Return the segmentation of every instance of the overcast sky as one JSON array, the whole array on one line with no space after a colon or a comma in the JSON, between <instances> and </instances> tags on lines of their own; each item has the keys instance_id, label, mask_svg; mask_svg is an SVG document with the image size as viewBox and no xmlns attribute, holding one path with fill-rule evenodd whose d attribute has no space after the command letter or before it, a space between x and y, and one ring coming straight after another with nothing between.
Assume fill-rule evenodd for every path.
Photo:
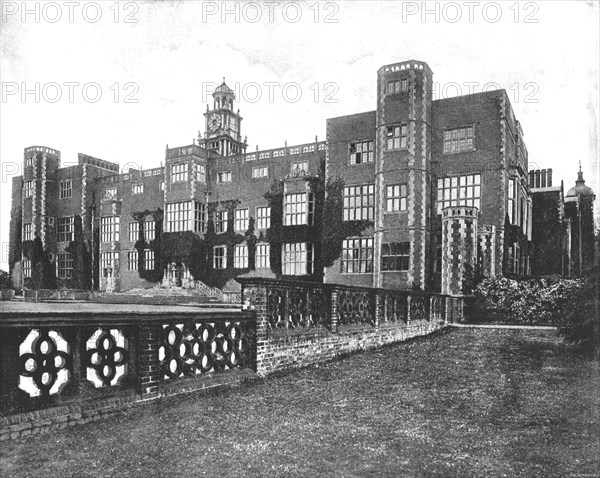
<instances>
[{"instance_id":1,"label":"overcast sky","mask_svg":"<svg viewBox=\"0 0 600 478\"><path fill-rule=\"evenodd\" d=\"M574 184L580 159L587 184L600 196L598 159L599 103L599 9L597 1L428 2L423 10L421 2L230 2L225 8L221 2L29 2L25 13L20 2L2 1L1 48L0 158L2 165L0 239L2 246L1 268L7 269L11 177L21 174L22 149L35 144L61 150L63 165L76 162L79 152L115 162L146 168L158 167L164 159L164 147L190 144L204 126L204 113L211 88L225 77L229 86L237 90L243 135L248 135L249 150L270 148L314 141L315 134L324 141L326 118L375 109L376 71L383 65L410 59L426 61L434 72L435 97L446 97L500 87L506 89L525 135L531 167L553 168L556 185L563 179L567 190Z\"/></svg>"}]
</instances>

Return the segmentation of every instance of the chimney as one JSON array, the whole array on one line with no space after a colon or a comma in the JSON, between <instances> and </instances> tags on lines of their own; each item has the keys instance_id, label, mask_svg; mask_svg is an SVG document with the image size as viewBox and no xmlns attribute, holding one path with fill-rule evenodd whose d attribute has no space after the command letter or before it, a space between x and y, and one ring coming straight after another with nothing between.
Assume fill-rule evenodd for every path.
<instances>
[{"instance_id":1,"label":"chimney","mask_svg":"<svg viewBox=\"0 0 600 478\"><path fill-rule=\"evenodd\" d=\"M551 168L547 170L547 174L548 178L547 177L548 187L550 187L552 186L552 170Z\"/></svg>"},{"instance_id":2,"label":"chimney","mask_svg":"<svg viewBox=\"0 0 600 478\"><path fill-rule=\"evenodd\" d=\"M530 188L534 188L534 171L529 171L528 174L529 186Z\"/></svg>"},{"instance_id":3,"label":"chimney","mask_svg":"<svg viewBox=\"0 0 600 478\"><path fill-rule=\"evenodd\" d=\"M542 169L541 172L541 183L540 187L546 187L546 169Z\"/></svg>"}]
</instances>

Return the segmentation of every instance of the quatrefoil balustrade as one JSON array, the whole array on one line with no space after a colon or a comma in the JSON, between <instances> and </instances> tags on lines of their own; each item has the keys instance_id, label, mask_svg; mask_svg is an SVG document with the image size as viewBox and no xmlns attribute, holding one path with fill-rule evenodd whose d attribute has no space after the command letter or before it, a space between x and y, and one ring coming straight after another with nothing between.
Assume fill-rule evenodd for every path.
<instances>
[{"instance_id":1,"label":"quatrefoil balustrade","mask_svg":"<svg viewBox=\"0 0 600 478\"><path fill-rule=\"evenodd\" d=\"M368 292L358 291L343 290L338 293L338 306L340 313L340 324L352 324L369 323L374 324L374 303L372 295Z\"/></svg>"},{"instance_id":2,"label":"quatrefoil balustrade","mask_svg":"<svg viewBox=\"0 0 600 478\"><path fill-rule=\"evenodd\" d=\"M170 324L163 327L162 343L158 353L161 367L166 379L174 379L184 376L192 376L212 372L220 372L238 367L249 360L250 354L250 344L247 338L243 335L239 324L232 322L219 322L215 323L181 324Z\"/></svg>"},{"instance_id":3,"label":"quatrefoil balustrade","mask_svg":"<svg viewBox=\"0 0 600 478\"><path fill-rule=\"evenodd\" d=\"M121 379L127 372L127 367L129 360L129 353L126 347L126 340L122 332L117 329L107 329L99 328L95 332L88 340L86 345L85 362L87 373L87 379L94 383L97 388L117 385Z\"/></svg>"},{"instance_id":4,"label":"quatrefoil balustrade","mask_svg":"<svg viewBox=\"0 0 600 478\"><path fill-rule=\"evenodd\" d=\"M68 382L71 376L72 362L69 345L58 331L45 329L33 329L19 346L19 388L27 393L32 397L58 394Z\"/></svg>"}]
</instances>

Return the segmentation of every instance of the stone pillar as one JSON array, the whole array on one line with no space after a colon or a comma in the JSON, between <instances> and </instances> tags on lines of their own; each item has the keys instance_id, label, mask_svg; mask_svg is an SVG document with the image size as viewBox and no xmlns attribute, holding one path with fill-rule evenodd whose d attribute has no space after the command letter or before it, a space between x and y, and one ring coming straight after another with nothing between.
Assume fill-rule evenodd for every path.
<instances>
[{"instance_id":1,"label":"stone pillar","mask_svg":"<svg viewBox=\"0 0 600 478\"><path fill-rule=\"evenodd\" d=\"M159 356L159 351L163 330L160 323L142 323L139 325L137 370L138 380L138 390L142 399L156 398L159 394L159 386L162 381Z\"/></svg>"},{"instance_id":2,"label":"stone pillar","mask_svg":"<svg viewBox=\"0 0 600 478\"><path fill-rule=\"evenodd\" d=\"M386 317L384 316L385 312L385 293L382 291L375 291L375 302L374 307L375 305L374 325L375 329L378 329L382 321L386 321Z\"/></svg>"},{"instance_id":3,"label":"stone pillar","mask_svg":"<svg viewBox=\"0 0 600 478\"><path fill-rule=\"evenodd\" d=\"M465 289L469 287L469 281L473 280L477 264L477 233L478 211L477 207L457 206L451 206L443 209L442 230L442 294L457 296L465 294Z\"/></svg>"},{"instance_id":4,"label":"stone pillar","mask_svg":"<svg viewBox=\"0 0 600 478\"><path fill-rule=\"evenodd\" d=\"M330 294L330 304L331 310L330 314L331 320L331 333L337 333L337 328L339 321L338 295L339 291L332 287Z\"/></svg>"},{"instance_id":5,"label":"stone pillar","mask_svg":"<svg viewBox=\"0 0 600 478\"><path fill-rule=\"evenodd\" d=\"M255 371L259 374L264 374L269 368L267 363L268 341L269 329L268 316L267 289L266 285L256 284L249 285L245 283L242 287L242 300L243 308L256 311L256 329L255 333L256 341L256 352Z\"/></svg>"}]
</instances>

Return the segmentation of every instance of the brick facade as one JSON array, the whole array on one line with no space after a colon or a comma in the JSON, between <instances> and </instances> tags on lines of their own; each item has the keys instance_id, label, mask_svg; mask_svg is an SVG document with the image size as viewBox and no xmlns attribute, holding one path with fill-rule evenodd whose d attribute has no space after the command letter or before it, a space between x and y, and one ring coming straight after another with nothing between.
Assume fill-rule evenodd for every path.
<instances>
[{"instance_id":1,"label":"brick facade","mask_svg":"<svg viewBox=\"0 0 600 478\"><path fill-rule=\"evenodd\" d=\"M233 93L224 82L215 93L212 108L207 105L205 134L191 145L166 149L164 167L116 174L118 165L80 154L78 165L60 169L60 153L45 147L25 149L25 162L35 154L37 167L25 167L25 174L13 183L13 230L17 227L16 215L21 214L21 225L30 223L57 270L57 253L81 256L74 267L80 269L91 260L95 288L121 290L155 285L197 287L200 280L213 287L231 286L236 276L285 277L352 285L412 290L442 290L443 245L442 208L449 206L476 207L478 225L472 244L477 276L511 275L523 277L532 273L532 218L535 213L527 177L528 157L521 128L504 89L434 101L432 97L433 74L426 62L406 61L383 66L377 74L375 110L326 120L326 139L266 150L248 151ZM60 240L42 218L58 218L79 216L84 247ZM18 278L23 266L17 243L23 240L17 232L11 235L13 277ZM73 270L74 278L57 280L57 287L90 288ZM128 228L155 221L154 239ZM103 221L119 222L119 238L103 232ZM72 180L71 198L61 198L61 181ZM25 198L22 192L27 180L34 184L33 198ZM173 253L178 249L197 244L185 254ZM31 280L16 282L31 287Z\"/></svg>"}]
</instances>

